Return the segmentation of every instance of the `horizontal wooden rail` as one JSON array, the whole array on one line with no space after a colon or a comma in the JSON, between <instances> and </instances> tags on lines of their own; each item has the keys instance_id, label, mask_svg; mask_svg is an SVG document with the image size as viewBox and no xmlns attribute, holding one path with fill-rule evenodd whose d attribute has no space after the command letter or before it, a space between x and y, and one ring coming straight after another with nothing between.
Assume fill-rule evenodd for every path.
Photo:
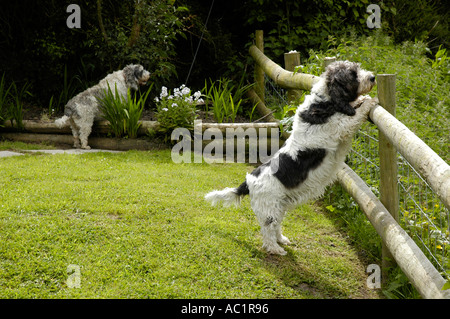
<instances>
[{"instance_id":1,"label":"horizontal wooden rail","mask_svg":"<svg viewBox=\"0 0 450 319\"><path fill-rule=\"evenodd\" d=\"M314 84L318 81L319 77L313 75L300 73L295 73L287 71L272 61L266 56L253 44L248 51L258 65L262 68L267 75L274 80L276 84L284 88L289 89L295 89L310 90Z\"/></svg>"},{"instance_id":2,"label":"horizontal wooden rail","mask_svg":"<svg viewBox=\"0 0 450 319\"><path fill-rule=\"evenodd\" d=\"M380 130L394 146L420 174L424 178L446 207L450 210L450 166L442 159L426 144L405 126L382 107L378 105L371 110L370 117Z\"/></svg>"},{"instance_id":3,"label":"horizontal wooden rail","mask_svg":"<svg viewBox=\"0 0 450 319\"><path fill-rule=\"evenodd\" d=\"M338 172L337 176L340 183L343 187L357 202L391 253L393 257L402 270L407 276L413 285L424 298L439 299L450 299L450 290L442 291L445 280L434 267L416 244L395 220L362 179L352 170L345 164L344 168Z\"/></svg>"}]
</instances>

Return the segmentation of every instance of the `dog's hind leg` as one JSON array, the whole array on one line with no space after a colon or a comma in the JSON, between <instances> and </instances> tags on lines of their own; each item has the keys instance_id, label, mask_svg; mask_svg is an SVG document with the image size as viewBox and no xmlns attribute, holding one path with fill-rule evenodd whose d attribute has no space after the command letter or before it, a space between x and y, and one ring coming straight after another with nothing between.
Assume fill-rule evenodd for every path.
<instances>
[{"instance_id":1,"label":"dog's hind leg","mask_svg":"<svg viewBox=\"0 0 450 319\"><path fill-rule=\"evenodd\" d=\"M92 126L94 121L94 119L90 120L83 119L85 120L80 123L81 122L76 123L78 124L80 128L80 132L79 136L81 143L81 148L84 149L90 149L90 147L88 144L88 138L92 130Z\"/></svg>"},{"instance_id":2,"label":"dog's hind leg","mask_svg":"<svg viewBox=\"0 0 450 319\"><path fill-rule=\"evenodd\" d=\"M290 243L286 237L281 234L281 224L282 214L276 214L272 215L267 215L261 219L262 216L257 216L261 226L261 231L263 239L263 247L268 253L282 255L286 255L287 253L278 243L286 244Z\"/></svg>"},{"instance_id":3,"label":"dog's hind leg","mask_svg":"<svg viewBox=\"0 0 450 319\"><path fill-rule=\"evenodd\" d=\"M81 147L79 135L79 129L74 120L73 121L73 117L72 119L71 117L69 121L72 132L74 139L74 148L79 148Z\"/></svg>"}]
</instances>

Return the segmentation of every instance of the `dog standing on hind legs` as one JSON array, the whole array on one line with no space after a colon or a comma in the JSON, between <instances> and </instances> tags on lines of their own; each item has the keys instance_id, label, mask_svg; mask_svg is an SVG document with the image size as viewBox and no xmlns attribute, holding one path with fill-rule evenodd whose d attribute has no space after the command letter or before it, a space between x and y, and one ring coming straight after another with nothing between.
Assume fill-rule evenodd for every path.
<instances>
[{"instance_id":1,"label":"dog standing on hind legs","mask_svg":"<svg viewBox=\"0 0 450 319\"><path fill-rule=\"evenodd\" d=\"M56 126L60 128L65 127L68 123L70 125L74 139L74 148L90 149L88 142L88 138L92 130L94 120L101 119L101 112L99 108L99 103L98 98L104 97L104 93L109 87L114 95L116 86L117 91L120 96L127 98L127 91L129 88L137 91L140 85L145 85L149 79L150 73L139 64L135 65L131 64L126 66L123 70L113 72L103 79L96 85L80 93L68 101L65 108L63 117L55 121Z\"/></svg>"},{"instance_id":2,"label":"dog standing on hind legs","mask_svg":"<svg viewBox=\"0 0 450 319\"><path fill-rule=\"evenodd\" d=\"M264 250L273 254L285 255L287 253L279 244L286 245L290 243L289 239L281 234L281 224L286 212L307 201L321 196L325 190L336 178L336 174L342 166L351 147L352 137L366 119L371 108L378 102L364 95L369 92L375 84L375 75L360 68L359 64L346 61L338 61L329 65L304 101L297 109L294 120L292 133L285 143L271 159L254 170L239 187L213 191L206 195L205 199L215 205L222 201L226 207L232 204L239 205L242 196L249 195L251 206L261 227Z\"/></svg>"}]
</instances>

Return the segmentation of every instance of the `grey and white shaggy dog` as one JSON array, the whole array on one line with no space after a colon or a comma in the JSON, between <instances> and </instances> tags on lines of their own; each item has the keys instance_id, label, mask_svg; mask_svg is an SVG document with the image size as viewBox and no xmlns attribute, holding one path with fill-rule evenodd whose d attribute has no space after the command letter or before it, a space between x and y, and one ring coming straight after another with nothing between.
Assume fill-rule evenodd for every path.
<instances>
[{"instance_id":1,"label":"grey and white shaggy dog","mask_svg":"<svg viewBox=\"0 0 450 319\"><path fill-rule=\"evenodd\" d=\"M104 96L105 90L108 90L108 84L114 95L116 86L118 94L127 99L127 92L128 88L138 91L139 85L145 85L149 79L150 73L140 64L135 65L131 64L126 66L123 70L116 71L110 74L103 79L96 85L80 93L68 101L65 107L64 114L62 118L56 120L55 123L59 128L65 127L68 123L70 125L74 139L74 148L91 149L88 145L88 138L91 132L94 121L101 119L101 112L99 108L99 103L98 99Z\"/></svg>"},{"instance_id":2,"label":"grey and white shaggy dog","mask_svg":"<svg viewBox=\"0 0 450 319\"><path fill-rule=\"evenodd\" d=\"M251 206L261 227L263 246L269 253L285 255L286 251L278 244L290 244L289 239L281 234L281 224L287 210L292 209L308 200L320 197L324 192L325 188L336 179L336 174L342 166L351 146L352 137L366 119L371 108L376 104L377 100L363 95L371 90L375 83L375 75L360 68L359 64L346 61L338 61L329 65L304 101L297 109L294 120L292 133L286 142L270 160L257 168L251 173L247 174L246 179L239 187L213 191L206 195L205 199L214 205L222 201L226 207L232 204L239 205L242 196L249 195Z\"/></svg>"}]
</instances>

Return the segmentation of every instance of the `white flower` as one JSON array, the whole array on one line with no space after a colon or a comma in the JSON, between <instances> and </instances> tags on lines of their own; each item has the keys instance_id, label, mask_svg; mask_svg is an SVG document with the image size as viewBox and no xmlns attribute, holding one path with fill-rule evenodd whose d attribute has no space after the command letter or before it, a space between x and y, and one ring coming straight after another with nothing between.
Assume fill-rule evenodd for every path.
<instances>
[{"instance_id":1,"label":"white flower","mask_svg":"<svg viewBox=\"0 0 450 319\"><path fill-rule=\"evenodd\" d=\"M170 95L166 98L170 100L173 99L173 95Z\"/></svg>"},{"instance_id":2,"label":"white flower","mask_svg":"<svg viewBox=\"0 0 450 319\"><path fill-rule=\"evenodd\" d=\"M174 103L170 106L172 107L176 107L179 106L175 103Z\"/></svg>"},{"instance_id":3,"label":"white flower","mask_svg":"<svg viewBox=\"0 0 450 319\"><path fill-rule=\"evenodd\" d=\"M160 97L162 99L168 95L167 89L168 88L164 86L161 88L161 92Z\"/></svg>"},{"instance_id":4,"label":"white flower","mask_svg":"<svg viewBox=\"0 0 450 319\"><path fill-rule=\"evenodd\" d=\"M183 94L179 92L181 91L177 88L175 88L174 91L174 96L177 97L181 97L182 95Z\"/></svg>"},{"instance_id":5,"label":"white flower","mask_svg":"<svg viewBox=\"0 0 450 319\"><path fill-rule=\"evenodd\" d=\"M183 96L184 95L189 95L190 93L190 89L187 87L183 87L181 92Z\"/></svg>"},{"instance_id":6,"label":"white flower","mask_svg":"<svg viewBox=\"0 0 450 319\"><path fill-rule=\"evenodd\" d=\"M194 97L196 101L197 100L200 98L201 94L201 93L202 92L198 91L194 93Z\"/></svg>"},{"instance_id":7,"label":"white flower","mask_svg":"<svg viewBox=\"0 0 450 319\"><path fill-rule=\"evenodd\" d=\"M200 98L195 101L199 104L205 103L203 102L205 101L201 98Z\"/></svg>"},{"instance_id":8,"label":"white flower","mask_svg":"<svg viewBox=\"0 0 450 319\"><path fill-rule=\"evenodd\" d=\"M163 108L162 111L168 111L168 108Z\"/></svg>"},{"instance_id":9,"label":"white flower","mask_svg":"<svg viewBox=\"0 0 450 319\"><path fill-rule=\"evenodd\" d=\"M158 103L160 101L158 97L155 97L154 101Z\"/></svg>"},{"instance_id":10,"label":"white flower","mask_svg":"<svg viewBox=\"0 0 450 319\"><path fill-rule=\"evenodd\" d=\"M185 102L192 103L193 101L193 100L192 96L187 96L189 97L185 97L184 101L185 99Z\"/></svg>"}]
</instances>

